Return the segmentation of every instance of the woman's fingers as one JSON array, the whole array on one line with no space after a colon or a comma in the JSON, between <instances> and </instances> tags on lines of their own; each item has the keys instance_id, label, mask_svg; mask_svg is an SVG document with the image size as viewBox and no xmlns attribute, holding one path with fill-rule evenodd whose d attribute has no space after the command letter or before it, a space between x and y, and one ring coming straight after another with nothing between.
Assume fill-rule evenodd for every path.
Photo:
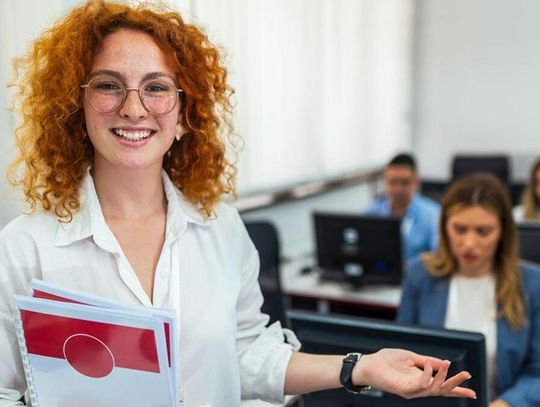
<instances>
[{"instance_id":1,"label":"woman's fingers","mask_svg":"<svg viewBox=\"0 0 540 407\"><path fill-rule=\"evenodd\" d=\"M433 367L432 362L429 358L425 363L421 380L421 382L423 385L422 387L425 389L429 387L432 383L433 377L432 378L433 372Z\"/></svg>"},{"instance_id":2,"label":"woman's fingers","mask_svg":"<svg viewBox=\"0 0 540 407\"><path fill-rule=\"evenodd\" d=\"M424 389L414 396L436 396L457 397L476 398L476 393L471 389L458 386L471 377L468 372L463 371L447 379L448 370L450 365L450 361L425 358L423 360L423 373L421 379ZM432 377L434 369L437 373Z\"/></svg>"},{"instance_id":3,"label":"woman's fingers","mask_svg":"<svg viewBox=\"0 0 540 407\"><path fill-rule=\"evenodd\" d=\"M451 377L444 382L441 387L443 395L453 397L459 397L476 398L476 393L471 389L458 386L465 381L471 378L470 374L466 371L462 371L457 374Z\"/></svg>"},{"instance_id":4,"label":"woman's fingers","mask_svg":"<svg viewBox=\"0 0 540 407\"><path fill-rule=\"evenodd\" d=\"M463 387L456 387L452 389L452 390L448 392L443 394L445 397L462 397L466 398L475 399L477 398L475 391L471 389Z\"/></svg>"},{"instance_id":5,"label":"woman's fingers","mask_svg":"<svg viewBox=\"0 0 540 407\"><path fill-rule=\"evenodd\" d=\"M445 381L450 363L449 361L443 361L437 372L437 373L433 379L431 386L435 389L441 389L442 391L442 386Z\"/></svg>"}]
</instances>

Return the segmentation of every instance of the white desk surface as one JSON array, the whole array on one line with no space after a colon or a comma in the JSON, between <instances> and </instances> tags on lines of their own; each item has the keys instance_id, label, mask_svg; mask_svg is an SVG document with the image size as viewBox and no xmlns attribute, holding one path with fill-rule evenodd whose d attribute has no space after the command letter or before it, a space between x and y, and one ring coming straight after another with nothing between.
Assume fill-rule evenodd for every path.
<instances>
[{"instance_id":1,"label":"white desk surface","mask_svg":"<svg viewBox=\"0 0 540 407\"><path fill-rule=\"evenodd\" d=\"M397 308L399 304L401 295L401 286L379 285L368 285L359 288L355 288L344 283L331 281L320 281L318 273L316 270L303 274L299 273L302 267L313 265L315 259L307 257L288 261L281 265L281 281L284 294L292 296L300 296L329 301L342 301L373 306L379 306L393 308Z\"/></svg>"}]
</instances>

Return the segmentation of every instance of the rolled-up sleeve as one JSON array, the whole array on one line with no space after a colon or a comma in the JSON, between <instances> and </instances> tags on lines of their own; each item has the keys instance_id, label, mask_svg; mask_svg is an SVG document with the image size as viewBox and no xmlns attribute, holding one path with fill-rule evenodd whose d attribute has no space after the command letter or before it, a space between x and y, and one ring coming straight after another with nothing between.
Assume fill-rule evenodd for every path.
<instances>
[{"instance_id":1,"label":"rolled-up sleeve","mask_svg":"<svg viewBox=\"0 0 540 407\"><path fill-rule=\"evenodd\" d=\"M237 332L236 341L241 375L242 399L260 399L271 402L279 403L284 401L284 387L286 371L292 352L300 348L300 344L292 331L282 328L280 323L276 322L266 328L269 318L266 314L261 313L260 308L263 302L263 297L258 283L259 261L257 251L253 248L250 252L248 259L242 273L242 286L237 305Z\"/></svg>"}]
</instances>

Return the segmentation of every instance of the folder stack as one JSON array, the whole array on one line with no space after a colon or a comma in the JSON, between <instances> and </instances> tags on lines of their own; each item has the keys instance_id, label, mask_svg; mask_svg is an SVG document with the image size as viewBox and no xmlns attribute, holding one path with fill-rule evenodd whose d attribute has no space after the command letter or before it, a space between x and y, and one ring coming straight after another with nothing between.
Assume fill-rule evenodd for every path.
<instances>
[{"instance_id":1,"label":"folder stack","mask_svg":"<svg viewBox=\"0 0 540 407\"><path fill-rule=\"evenodd\" d=\"M180 393L178 361L179 355L178 334L176 312L172 310L119 303L89 294L70 290L38 280L32 280L29 285L29 296L14 295L13 305L18 337L32 407L66 406L93 407L120 405L148 407L178 407L180 402Z\"/></svg>"}]
</instances>

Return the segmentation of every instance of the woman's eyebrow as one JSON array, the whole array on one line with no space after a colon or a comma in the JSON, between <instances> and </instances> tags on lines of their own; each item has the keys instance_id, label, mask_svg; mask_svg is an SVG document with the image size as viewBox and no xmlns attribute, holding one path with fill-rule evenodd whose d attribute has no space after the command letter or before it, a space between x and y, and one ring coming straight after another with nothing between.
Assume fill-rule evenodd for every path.
<instances>
[{"instance_id":1,"label":"woman's eyebrow","mask_svg":"<svg viewBox=\"0 0 540 407\"><path fill-rule=\"evenodd\" d=\"M119 72L111 70L103 69L105 70L99 70L91 73L89 77L94 77L98 75L107 75L116 77L120 79L125 82L125 77ZM158 71L149 72L144 75L141 81L144 81L164 77L168 77L174 81L175 79L170 75L164 72Z\"/></svg>"},{"instance_id":2,"label":"woman's eyebrow","mask_svg":"<svg viewBox=\"0 0 540 407\"><path fill-rule=\"evenodd\" d=\"M123 80L125 79L123 75L120 73L116 71L110 70L97 70L99 71L95 71L90 74L90 77L94 77L100 75L107 75L116 77Z\"/></svg>"},{"instance_id":3,"label":"woman's eyebrow","mask_svg":"<svg viewBox=\"0 0 540 407\"><path fill-rule=\"evenodd\" d=\"M143 81L147 80L160 78L165 76L173 80L175 80L172 76L166 73L158 71L154 71L156 72L150 72L144 75L143 80L142 78Z\"/></svg>"}]
</instances>

